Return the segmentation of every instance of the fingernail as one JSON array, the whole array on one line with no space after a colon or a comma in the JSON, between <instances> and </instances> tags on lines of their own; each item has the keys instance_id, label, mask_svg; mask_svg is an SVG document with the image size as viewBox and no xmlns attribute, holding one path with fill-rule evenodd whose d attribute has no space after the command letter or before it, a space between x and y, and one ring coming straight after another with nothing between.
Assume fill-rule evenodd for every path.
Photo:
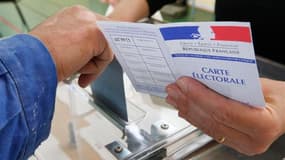
<instances>
[{"instance_id":1,"label":"fingernail","mask_svg":"<svg viewBox=\"0 0 285 160\"><path fill-rule=\"evenodd\" d=\"M189 91L189 84L186 82L188 82L186 78L179 78L181 79L177 80L177 84L184 93Z\"/></svg>"}]
</instances>

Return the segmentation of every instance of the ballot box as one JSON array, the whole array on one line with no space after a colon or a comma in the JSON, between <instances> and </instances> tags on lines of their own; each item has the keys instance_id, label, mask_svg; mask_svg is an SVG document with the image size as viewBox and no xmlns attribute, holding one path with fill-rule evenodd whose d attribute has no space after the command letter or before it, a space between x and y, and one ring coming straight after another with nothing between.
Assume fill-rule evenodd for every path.
<instances>
[{"instance_id":1,"label":"ballot box","mask_svg":"<svg viewBox=\"0 0 285 160\"><path fill-rule=\"evenodd\" d=\"M92 119L95 127L92 134L93 145L97 146L99 155L101 153L104 160L109 158L122 160L125 159L162 159L166 158L175 159L181 159L200 148L212 140L211 138L183 119L178 116L178 111L174 108L166 103L165 99L158 97L136 92L126 75L118 63L115 58L108 68L91 85L91 90L84 90L85 94L88 98L89 104L93 106L97 113Z\"/></svg>"},{"instance_id":2,"label":"ballot box","mask_svg":"<svg viewBox=\"0 0 285 160\"><path fill-rule=\"evenodd\" d=\"M148 159L163 159L167 158L174 159L181 159L187 156L191 153L197 150L212 140L212 138L206 135L185 120L179 117L177 109L167 104L163 98L152 96L142 93L136 92L125 73L122 70L118 62L115 59L102 74L91 84L90 88L83 89L78 86L75 78L65 83L68 92L69 98L70 109L73 113L73 122L80 118L84 118L89 125L85 127L78 127L75 122L70 124L70 143L76 145L80 151L80 144L78 144L77 139L82 139L91 146L93 151L97 153L103 159L109 160ZM82 112L82 108L88 108L86 112ZM78 113L78 107L81 110Z\"/></svg>"}]
</instances>

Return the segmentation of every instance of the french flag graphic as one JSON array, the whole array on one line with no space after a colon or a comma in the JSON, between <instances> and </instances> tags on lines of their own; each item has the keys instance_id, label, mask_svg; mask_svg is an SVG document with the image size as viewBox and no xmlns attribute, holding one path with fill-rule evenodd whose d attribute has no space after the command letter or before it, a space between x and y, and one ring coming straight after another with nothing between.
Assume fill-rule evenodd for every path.
<instances>
[{"instance_id":1,"label":"french flag graphic","mask_svg":"<svg viewBox=\"0 0 285 160\"><path fill-rule=\"evenodd\" d=\"M250 29L248 26L174 26L176 27L172 27L160 28L160 32L162 33L164 40L171 40L192 39L209 40L230 41L237 41L250 43L252 41Z\"/></svg>"}]
</instances>

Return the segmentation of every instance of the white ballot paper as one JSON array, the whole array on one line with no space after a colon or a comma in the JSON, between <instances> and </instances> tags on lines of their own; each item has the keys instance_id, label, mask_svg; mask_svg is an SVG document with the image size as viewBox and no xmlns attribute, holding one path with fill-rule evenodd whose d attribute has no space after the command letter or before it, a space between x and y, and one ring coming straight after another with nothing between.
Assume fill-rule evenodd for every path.
<instances>
[{"instance_id":1,"label":"white ballot paper","mask_svg":"<svg viewBox=\"0 0 285 160\"><path fill-rule=\"evenodd\" d=\"M264 107L265 103L260 84L254 51L251 34L250 24L246 22L199 22L177 23L162 24L158 25L141 23L99 21L97 23L105 36L124 71L126 72L134 87L137 91L162 97L166 97L165 87L182 76L189 76L198 80L210 88L225 96L244 103L257 107Z\"/></svg>"}]
</instances>

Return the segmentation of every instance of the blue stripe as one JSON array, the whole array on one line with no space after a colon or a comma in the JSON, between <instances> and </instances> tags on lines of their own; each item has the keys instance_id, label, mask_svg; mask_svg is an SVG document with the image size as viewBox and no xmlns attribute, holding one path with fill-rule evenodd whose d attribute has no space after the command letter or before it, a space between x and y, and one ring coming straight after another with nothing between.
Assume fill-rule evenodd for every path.
<instances>
[{"instance_id":1,"label":"blue stripe","mask_svg":"<svg viewBox=\"0 0 285 160\"><path fill-rule=\"evenodd\" d=\"M175 26L177 27L172 27L160 28L160 31L165 41L166 40L170 40L185 39L199 39L200 37L200 33L198 31L198 26Z\"/></svg>"},{"instance_id":2,"label":"blue stripe","mask_svg":"<svg viewBox=\"0 0 285 160\"><path fill-rule=\"evenodd\" d=\"M231 61L240 62L247 63L251 63L255 64L256 62L256 60L254 59L249 59L243 58L233 57L217 56L209 55L193 54L188 54L179 53L175 54L172 54L172 56L173 58L184 57L201 58L206 59L213 59L218 60Z\"/></svg>"}]
</instances>

